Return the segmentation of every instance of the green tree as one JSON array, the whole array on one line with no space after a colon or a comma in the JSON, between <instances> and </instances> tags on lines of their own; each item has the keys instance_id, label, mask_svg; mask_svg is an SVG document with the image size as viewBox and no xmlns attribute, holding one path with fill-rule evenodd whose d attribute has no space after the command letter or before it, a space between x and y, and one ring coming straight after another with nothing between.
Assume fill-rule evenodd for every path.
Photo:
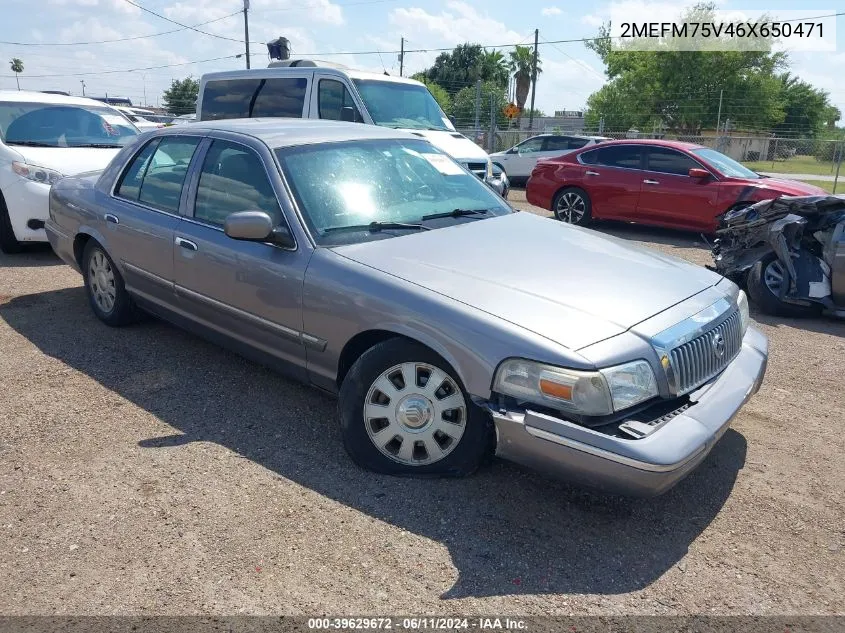
<instances>
[{"instance_id":1,"label":"green tree","mask_svg":"<svg viewBox=\"0 0 845 633\"><path fill-rule=\"evenodd\" d=\"M15 74L16 79L17 89L20 90L19 79L19 73L22 73L24 69L24 65L21 59L17 58L12 58L10 61L10 65L11 69Z\"/></svg>"},{"instance_id":2,"label":"green tree","mask_svg":"<svg viewBox=\"0 0 845 633\"><path fill-rule=\"evenodd\" d=\"M780 75L781 87L781 97L785 114L784 120L773 128L773 132L779 136L790 136L796 138L814 138L830 124L832 117L834 125L837 118L838 110L829 103L828 93L814 87L787 72Z\"/></svg>"},{"instance_id":3,"label":"green tree","mask_svg":"<svg viewBox=\"0 0 845 633\"><path fill-rule=\"evenodd\" d=\"M432 82L441 86L453 97L463 88L474 86L477 80L484 82L493 82L504 90L507 84L509 72L504 56L499 51L486 51L481 45L467 43L456 46L452 51L439 54L432 66L413 76L417 79L424 77L426 82Z\"/></svg>"},{"instance_id":4,"label":"green tree","mask_svg":"<svg viewBox=\"0 0 845 633\"><path fill-rule=\"evenodd\" d=\"M480 60L480 67L479 78L483 81L488 81L492 82L498 86L506 87L509 79L509 65L503 54L499 51L494 50L488 51L485 50Z\"/></svg>"},{"instance_id":5,"label":"green tree","mask_svg":"<svg viewBox=\"0 0 845 633\"><path fill-rule=\"evenodd\" d=\"M177 115L188 114L196 110L196 105L199 89L199 82L191 76L181 80L173 80L170 87L164 91L162 100L165 108L169 111Z\"/></svg>"},{"instance_id":6,"label":"green tree","mask_svg":"<svg viewBox=\"0 0 845 633\"><path fill-rule=\"evenodd\" d=\"M505 88L492 81L482 82L479 106L479 124L484 129L489 128L491 115L491 94L496 115L497 127L507 127L507 120L503 113L503 109L507 104ZM476 86L467 86L458 92L453 98L452 113L458 127L465 128L475 126Z\"/></svg>"},{"instance_id":7,"label":"green tree","mask_svg":"<svg viewBox=\"0 0 845 633\"><path fill-rule=\"evenodd\" d=\"M609 82L588 99L587 124L594 127L603 117L606 129L648 128L652 124L658 123L679 134L698 134L702 129L715 127L719 114L720 92L722 96L721 120L730 119L734 128L747 128L767 131L784 120L782 85L776 73L786 65L786 54L771 52L769 42L759 40L741 49L716 51L700 49L711 47L714 43L702 44L698 50L678 50L671 40L654 44L654 50L642 51L610 46L609 24L600 29L598 38L585 44L604 61ZM715 4L697 4L683 15L686 22L715 22Z\"/></svg>"},{"instance_id":8,"label":"green tree","mask_svg":"<svg viewBox=\"0 0 845 633\"><path fill-rule=\"evenodd\" d=\"M516 84L515 90L517 106L523 108L528 97L534 72L534 53L532 47L516 45L514 50L509 52L509 59L508 63ZM542 72L541 63L538 55L536 72L537 76Z\"/></svg>"}]
</instances>

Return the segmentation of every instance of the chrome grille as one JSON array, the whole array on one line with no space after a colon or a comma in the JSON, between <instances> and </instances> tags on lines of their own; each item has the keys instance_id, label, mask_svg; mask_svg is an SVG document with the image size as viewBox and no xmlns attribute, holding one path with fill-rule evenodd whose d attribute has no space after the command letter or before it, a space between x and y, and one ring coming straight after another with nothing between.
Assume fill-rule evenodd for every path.
<instances>
[{"instance_id":1,"label":"chrome grille","mask_svg":"<svg viewBox=\"0 0 845 633\"><path fill-rule=\"evenodd\" d=\"M697 337L671 350L670 357L672 372L674 377L673 392L677 395L687 393L706 382L721 372L739 353L742 343L742 331L739 311L733 311L729 317L711 329Z\"/></svg>"}]
</instances>

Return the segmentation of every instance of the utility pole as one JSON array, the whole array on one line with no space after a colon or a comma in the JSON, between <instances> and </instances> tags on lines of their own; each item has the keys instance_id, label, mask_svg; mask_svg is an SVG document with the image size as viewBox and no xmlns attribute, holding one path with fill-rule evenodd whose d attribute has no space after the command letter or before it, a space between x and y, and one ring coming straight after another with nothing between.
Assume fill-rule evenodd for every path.
<instances>
[{"instance_id":1,"label":"utility pole","mask_svg":"<svg viewBox=\"0 0 845 633\"><path fill-rule=\"evenodd\" d=\"M717 121L716 129L717 135L718 136L721 119L722 100L723 94L723 90L720 90L720 95L718 108Z\"/></svg>"},{"instance_id":2,"label":"utility pole","mask_svg":"<svg viewBox=\"0 0 845 633\"><path fill-rule=\"evenodd\" d=\"M477 78L476 85L475 108L475 119L474 123L476 140L480 134L479 123L481 100L481 80Z\"/></svg>"},{"instance_id":3,"label":"utility pole","mask_svg":"<svg viewBox=\"0 0 845 633\"><path fill-rule=\"evenodd\" d=\"M400 47L399 61L400 63L400 77L404 76L403 75L404 61L404 37L401 38Z\"/></svg>"},{"instance_id":4,"label":"utility pole","mask_svg":"<svg viewBox=\"0 0 845 633\"><path fill-rule=\"evenodd\" d=\"M84 80L80 80L81 85L82 89L82 95L84 98L85 94L85 82Z\"/></svg>"},{"instance_id":5,"label":"utility pole","mask_svg":"<svg viewBox=\"0 0 845 633\"><path fill-rule=\"evenodd\" d=\"M250 59L249 38L248 15L249 4L249 0L243 0L244 28L244 40L245 44L246 64L246 68L250 70Z\"/></svg>"},{"instance_id":6,"label":"utility pole","mask_svg":"<svg viewBox=\"0 0 845 633\"><path fill-rule=\"evenodd\" d=\"M538 41L539 29L535 29L534 48L533 56L532 73L531 106L530 104L529 122L528 129L531 130L533 126L533 122L535 97L537 74Z\"/></svg>"}]
</instances>

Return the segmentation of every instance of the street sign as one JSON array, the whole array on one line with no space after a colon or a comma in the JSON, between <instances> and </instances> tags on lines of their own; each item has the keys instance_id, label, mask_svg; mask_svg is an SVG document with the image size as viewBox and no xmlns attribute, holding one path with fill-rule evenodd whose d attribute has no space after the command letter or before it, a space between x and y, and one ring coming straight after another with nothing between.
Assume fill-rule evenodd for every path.
<instances>
[{"instance_id":1,"label":"street sign","mask_svg":"<svg viewBox=\"0 0 845 633\"><path fill-rule=\"evenodd\" d=\"M509 103L508 105L503 108L503 113L507 118L511 119L517 117L521 113L521 109L513 103Z\"/></svg>"}]
</instances>

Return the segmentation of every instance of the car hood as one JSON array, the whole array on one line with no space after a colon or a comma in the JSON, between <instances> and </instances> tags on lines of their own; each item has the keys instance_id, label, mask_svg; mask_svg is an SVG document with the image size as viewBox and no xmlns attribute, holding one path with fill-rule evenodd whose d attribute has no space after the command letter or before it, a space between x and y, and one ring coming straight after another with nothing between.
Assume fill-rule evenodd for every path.
<instances>
[{"instance_id":1,"label":"car hood","mask_svg":"<svg viewBox=\"0 0 845 633\"><path fill-rule=\"evenodd\" d=\"M336 253L389 275L395 276L496 316L575 350L618 334L717 283L722 277L704 268L592 231L522 212L504 216L467 222L450 227L358 244L333 247Z\"/></svg>"},{"instance_id":2,"label":"car hood","mask_svg":"<svg viewBox=\"0 0 845 633\"><path fill-rule=\"evenodd\" d=\"M11 145L13 149L22 156L26 163L54 170L64 175L71 176L87 172L103 170L120 150L120 148L80 148L64 147L54 148L30 147Z\"/></svg>"},{"instance_id":3,"label":"car hood","mask_svg":"<svg viewBox=\"0 0 845 633\"><path fill-rule=\"evenodd\" d=\"M438 148L451 156L459 162L463 161L488 162L488 155L483 149L461 134L453 131L404 129L402 130L426 139Z\"/></svg>"},{"instance_id":4,"label":"car hood","mask_svg":"<svg viewBox=\"0 0 845 633\"><path fill-rule=\"evenodd\" d=\"M801 181L777 178L771 178L767 177L759 180L747 180L747 184L763 189L770 189L782 195L800 196L809 195L828 195L828 192L821 188Z\"/></svg>"}]
</instances>

